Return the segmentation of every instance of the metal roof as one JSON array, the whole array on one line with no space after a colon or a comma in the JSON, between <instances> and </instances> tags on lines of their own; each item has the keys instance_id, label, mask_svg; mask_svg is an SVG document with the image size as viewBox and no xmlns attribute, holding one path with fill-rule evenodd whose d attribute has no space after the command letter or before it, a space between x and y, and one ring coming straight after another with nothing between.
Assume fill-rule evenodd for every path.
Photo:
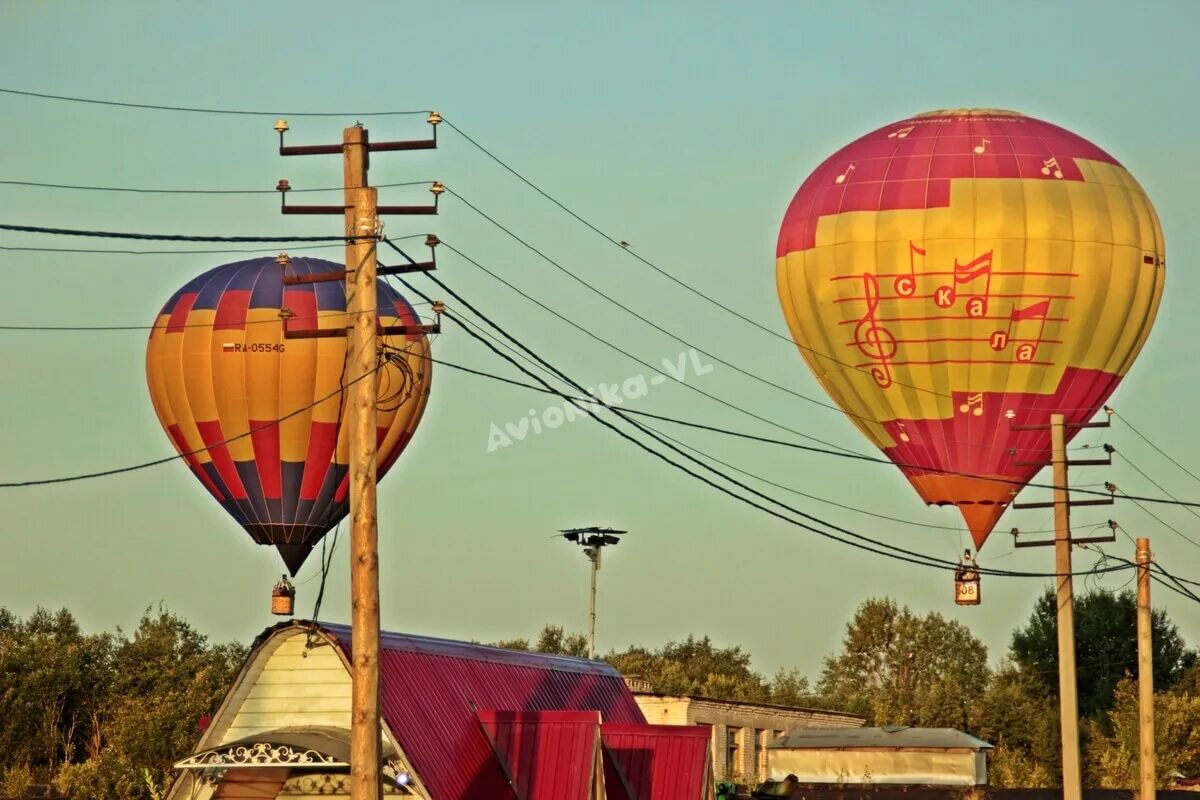
<instances>
[{"instance_id":1,"label":"metal roof","mask_svg":"<svg viewBox=\"0 0 1200 800\"><path fill-rule=\"evenodd\" d=\"M608 723L600 725L605 759L605 781L606 795L609 800L701 800L707 796L710 774L710 731L707 727L694 726L634 725Z\"/></svg>"},{"instance_id":2,"label":"metal roof","mask_svg":"<svg viewBox=\"0 0 1200 800\"><path fill-rule=\"evenodd\" d=\"M949 728L918 728L899 726L868 728L794 728L769 744L769 748L829 749L904 748L964 749L975 751L991 749L992 745L961 731Z\"/></svg>"},{"instance_id":3,"label":"metal roof","mask_svg":"<svg viewBox=\"0 0 1200 800\"><path fill-rule=\"evenodd\" d=\"M581 659L524 652L421 636L384 633L381 637L380 669L382 714L417 775L435 800L512 797L511 789L476 714L476 709L524 711L598 711L604 722L641 724L646 721L618 672L606 664ZM335 638L350 658L351 631L347 626L324 624L320 627Z\"/></svg>"},{"instance_id":4,"label":"metal roof","mask_svg":"<svg viewBox=\"0 0 1200 800\"><path fill-rule=\"evenodd\" d=\"M479 710L478 717L508 778L522 800L587 800L591 798L600 756L600 714L596 711L550 711L536 712Z\"/></svg>"}]
</instances>

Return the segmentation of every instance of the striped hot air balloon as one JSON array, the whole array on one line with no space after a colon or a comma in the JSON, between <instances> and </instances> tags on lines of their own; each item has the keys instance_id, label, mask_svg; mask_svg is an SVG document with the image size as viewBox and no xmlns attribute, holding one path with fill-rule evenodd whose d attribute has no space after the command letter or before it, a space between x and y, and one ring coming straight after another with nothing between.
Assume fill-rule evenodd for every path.
<instances>
[{"instance_id":1,"label":"striped hot air balloon","mask_svg":"<svg viewBox=\"0 0 1200 800\"><path fill-rule=\"evenodd\" d=\"M963 109L925 113L882 127L852 142L825 160L800 187L785 214L777 246L777 285L786 320L804 358L828 393L867 437L895 462L926 503L957 506L980 547L1017 489L1040 469L1014 462L1049 462L1049 431L1016 431L1016 427L1047 424L1050 413L1062 412L1069 423L1087 421L1115 389L1145 342L1159 306L1165 275L1163 232L1150 200L1131 174L1106 151L1061 127L1007 110Z\"/></svg>"},{"instance_id":2,"label":"striped hot air balloon","mask_svg":"<svg viewBox=\"0 0 1200 800\"><path fill-rule=\"evenodd\" d=\"M163 428L196 477L257 543L276 547L293 576L322 536L348 513L348 431L341 394L346 348L345 338L285 338L281 309L290 309L289 330L347 327L345 287L342 281L284 285L284 271L299 276L343 270L341 265L313 258L292 258L285 268L274 258L258 258L217 267L189 281L169 299L158 316L149 337L146 360L150 397ZM382 337L378 414L378 476L382 477L403 452L421 418L430 388L429 342L424 334ZM420 322L408 302L383 281L377 283L379 320L385 326Z\"/></svg>"}]
</instances>

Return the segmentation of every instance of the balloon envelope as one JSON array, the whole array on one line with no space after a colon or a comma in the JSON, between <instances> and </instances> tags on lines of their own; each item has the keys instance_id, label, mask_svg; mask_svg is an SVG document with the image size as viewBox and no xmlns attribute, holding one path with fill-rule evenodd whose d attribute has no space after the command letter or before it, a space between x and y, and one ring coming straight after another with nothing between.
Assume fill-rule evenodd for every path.
<instances>
[{"instance_id":1,"label":"balloon envelope","mask_svg":"<svg viewBox=\"0 0 1200 800\"><path fill-rule=\"evenodd\" d=\"M145 359L151 399L161 424L193 473L233 518L260 544L275 545L294 576L319 539L348 513L348 452L346 408L340 396L347 341L342 337L298 339L284 337L281 307L293 312L288 329L343 328L348 324L343 281L283 285L283 268L270 256L217 267L188 282L167 301L151 330ZM379 478L384 475L404 450L421 418L430 388L429 342L424 335L380 337L395 356L380 369L377 430ZM377 282L379 323L389 325L420 322L410 305L386 283ZM342 271L342 265L313 258L292 258L286 269L290 275L305 275Z\"/></svg>"},{"instance_id":2,"label":"balloon envelope","mask_svg":"<svg viewBox=\"0 0 1200 800\"><path fill-rule=\"evenodd\" d=\"M1049 461L1049 430L1020 430L1027 425L1046 425L1052 413L1064 413L1068 424L1087 421L1115 389L1146 340L1158 308L1165 275L1165 249L1159 220L1145 192L1119 162L1094 144L1058 126L1009 111L962 109L931 112L889 124L847 145L823 162L800 187L786 212L777 246L777 287L788 325L807 363L829 394L866 436L895 462L926 503L957 506L980 547L1016 491Z\"/></svg>"}]
</instances>

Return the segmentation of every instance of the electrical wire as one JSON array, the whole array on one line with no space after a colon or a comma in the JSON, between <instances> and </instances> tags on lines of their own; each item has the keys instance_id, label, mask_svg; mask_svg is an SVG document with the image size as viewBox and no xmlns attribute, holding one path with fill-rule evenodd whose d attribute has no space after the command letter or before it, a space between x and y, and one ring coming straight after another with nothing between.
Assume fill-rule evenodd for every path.
<instances>
[{"instance_id":1,"label":"electrical wire","mask_svg":"<svg viewBox=\"0 0 1200 800\"><path fill-rule=\"evenodd\" d=\"M471 202L446 184L446 192L531 252L596 295L652 328L686 347L693 349L731 369L758 382L807 402L836 412L851 418L878 424L876 419L848 412L830 403L805 395L741 367L688 340L682 336L666 328L613 297L567 268L560 262L551 257ZM837 362L848 368L865 370L849 363ZM932 392L944 397L941 392ZM812 348L800 346L808 351Z\"/></svg>"},{"instance_id":2,"label":"electrical wire","mask_svg":"<svg viewBox=\"0 0 1200 800\"><path fill-rule=\"evenodd\" d=\"M874 512L804 492L789 486L785 486L721 461L713 457L715 462L767 484L814 501L866 516L919 528L958 531L959 527L900 518ZM434 357L428 357L432 363L478 377L549 395L560 396L557 391L533 384L498 375ZM688 421L623 406L624 413L663 421L688 427L709 427ZM456 322L473 327L479 334L490 338L493 343L508 350L517 358L533 364L532 360L510 345L488 333L464 318L459 318ZM574 395L570 397L572 402L589 404L595 406L604 404L595 397ZM704 452L654 428L660 435L698 454ZM1029 534L1054 533L1053 529L1022 531ZM1099 523L1093 527L1101 527L1106 523ZM725 433L736 435L731 430Z\"/></svg>"},{"instance_id":3,"label":"electrical wire","mask_svg":"<svg viewBox=\"0 0 1200 800\"><path fill-rule=\"evenodd\" d=\"M653 371L660 372L657 368L630 352L623 349L591 331L574 320L536 299L502 277L443 240L439 243L525 299L541 308L551 315L573 327L604 346ZM799 431L748 410L701 389L690 383L679 381L679 385L708 398L737 412L804 439L849 453L861 455L852 450ZM398 251L403 252L388 240L384 240Z\"/></svg>"},{"instance_id":4,"label":"electrical wire","mask_svg":"<svg viewBox=\"0 0 1200 800\"><path fill-rule=\"evenodd\" d=\"M729 482L762 498L833 530L849 535L862 541L846 539L786 516L716 483L664 454L577 404L580 411L640 448L722 493L791 524L853 547L917 565L949 570L958 570L959 564L901 548L847 530L793 508L755 490L692 458L689 459ZM537 361L547 370L578 391L586 391L577 383L547 362L431 274L425 272L425 277L431 279L489 326ZM568 402L572 402L570 396L558 390L487 340L459 321L456 315L446 311L443 316L459 324L462 329L490 350L527 376L553 391ZM1016 577L1052 577L1052 574L1023 572L980 568L981 573L1006 575ZM662 444L667 444L643 426L631 421L622 414L622 410L605 406L608 410ZM400 277L399 280L404 286L427 301L431 299ZM1078 574L1089 574L1127 569L1120 567ZM669 449L688 457L668 444ZM888 550L879 550L869 544L877 545Z\"/></svg>"},{"instance_id":5,"label":"electrical wire","mask_svg":"<svg viewBox=\"0 0 1200 800\"><path fill-rule=\"evenodd\" d=\"M505 170L541 196L550 201L569 216L615 247L619 248L673 283L750 325L792 345L796 345L791 336L785 336L775 331L709 295L676 277L648 259L626 247L615 237L607 234L596 225L586 219L519 172L507 162L482 145L443 115L442 120L444 124Z\"/></svg>"},{"instance_id":6,"label":"electrical wire","mask_svg":"<svg viewBox=\"0 0 1200 800\"><path fill-rule=\"evenodd\" d=\"M144 255L183 255L206 254L256 254L277 252L277 249L248 248L238 249L186 249L164 250L136 250L89 248L61 248L18 246L0 246L0 251L41 252L97 254ZM345 243L339 243L313 245L289 248L290 252L303 252L343 247ZM425 233L392 238L396 241L419 238L425 238Z\"/></svg>"},{"instance_id":7,"label":"electrical wire","mask_svg":"<svg viewBox=\"0 0 1200 800\"><path fill-rule=\"evenodd\" d=\"M26 97L123 108L222 115L294 117L351 117L398 116L428 114L429 110L358 112L295 112L263 111L162 105L86 98L60 95L7 88L0 88L0 93Z\"/></svg>"},{"instance_id":8,"label":"electrical wire","mask_svg":"<svg viewBox=\"0 0 1200 800\"><path fill-rule=\"evenodd\" d=\"M0 180L0 185L5 185L38 188L125 193L181 195L241 195L278 194L278 189L197 189L141 188L66 184L13 180ZM307 193L344 191L344 186L321 188L290 188L288 193ZM373 188L390 188L420 185L429 185L433 181L407 181L398 183L378 184Z\"/></svg>"},{"instance_id":9,"label":"electrical wire","mask_svg":"<svg viewBox=\"0 0 1200 800\"><path fill-rule=\"evenodd\" d=\"M956 471L874 457L832 444L765 418L697 388L693 384L681 383L686 387L737 411L791 433L834 449L827 449L748 434L731 433L737 437L813 452L919 470L934 474L974 478L1021 488L1028 487L1055 489L1054 485L989 476L982 476ZM530 302L597 341L648 368L654 370L653 366L634 355L608 342L573 320L531 296L443 240L441 244ZM1168 505L1187 505L1200 508L1200 502L1196 502L1120 494L1115 494L1121 498ZM1113 493L1077 487L1070 490L1080 494L1111 497ZM693 426L715 432L730 434L726 429L696 424ZM448 290L432 273L425 273L426 277ZM385 239L394 250L408 258L398 246Z\"/></svg>"},{"instance_id":10,"label":"electrical wire","mask_svg":"<svg viewBox=\"0 0 1200 800\"><path fill-rule=\"evenodd\" d=\"M277 419L252 428L243 433L232 436L207 446L161 458L122 467L60 477L9 482L0 482L0 489L21 488L68 483L117 475L137 471L191 457L245 438L263 430L267 430L320 404L344 391L343 386L338 389ZM375 369L344 385L349 386L382 368L380 363Z\"/></svg>"},{"instance_id":11,"label":"electrical wire","mask_svg":"<svg viewBox=\"0 0 1200 800\"><path fill-rule=\"evenodd\" d=\"M267 242L351 242L376 238L374 234L331 236L228 236L138 233L71 229L9 224L0 224L0 229L18 232L81 237L163 241L254 243Z\"/></svg>"},{"instance_id":12,"label":"electrical wire","mask_svg":"<svg viewBox=\"0 0 1200 800\"><path fill-rule=\"evenodd\" d=\"M1182 471L1200 483L1200 477L1166 452L1143 434L1118 412L1114 410L1113 414L1117 417L1137 436L1152 448Z\"/></svg>"}]
</instances>

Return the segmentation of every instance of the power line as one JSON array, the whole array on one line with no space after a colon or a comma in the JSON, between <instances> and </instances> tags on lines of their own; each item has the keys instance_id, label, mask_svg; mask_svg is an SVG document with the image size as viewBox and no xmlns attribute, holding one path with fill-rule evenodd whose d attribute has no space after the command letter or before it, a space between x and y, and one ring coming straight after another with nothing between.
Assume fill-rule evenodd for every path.
<instances>
[{"instance_id":1,"label":"power line","mask_svg":"<svg viewBox=\"0 0 1200 800\"><path fill-rule=\"evenodd\" d=\"M430 110L359 112L295 112L263 111L162 105L154 104L106 100L59 95L6 88L0 88L0 93L35 98L123 108L222 115L253 116L312 117L349 117L396 116L428 114Z\"/></svg>"},{"instance_id":2,"label":"power line","mask_svg":"<svg viewBox=\"0 0 1200 800\"><path fill-rule=\"evenodd\" d=\"M611 244L687 291L733 316L777 339L784 341L793 346L797 345L793 338L779 333L694 287L622 244L618 238L612 236L576 212L526 177L505 161L482 145L443 115L442 121L487 157L552 204ZM838 363L836 359L831 356L812 351L816 356L831 359Z\"/></svg>"},{"instance_id":3,"label":"power line","mask_svg":"<svg viewBox=\"0 0 1200 800\"><path fill-rule=\"evenodd\" d=\"M656 367L589 330L572 319L538 300L456 248L442 240L441 245L448 248L466 261L490 276L527 300L596 341L648 369L659 371ZM801 432L748 410L686 382L679 382L680 385L717 402L731 409L779 429L808 440L849 453L854 451ZM400 249L386 239L385 241L400 253Z\"/></svg>"},{"instance_id":4,"label":"power line","mask_svg":"<svg viewBox=\"0 0 1200 800\"><path fill-rule=\"evenodd\" d=\"M339 236L225 236L203 235L163 234L85 230L6 224L0 224L0 230L7 230L19 232L82 237L128 239L136 240L253 243L258 242L320 242L333 241L340 242L357 241L361 239L376 239L375 235Z\"/></svg>"},{"instance_id":5,"label":"power line","mask_svg":"<svg viewBox=\"0 0 1200 800\"><path fill-rule=\"evenodd\" d=\"M1006 478L982 476L964 472L878 458L843 448L765 418L697 388L688 382L680 384L733 409L785 431L836 450L829 450L806 445L747 434L732 433L739 437L797 449L907 468L916 469L935 474L974 478L1017 487L1030 487L1056 489L1055 485L1020 481ZM483 265L443 240L441 244L516 293L595 340L651 370L655 367L604 339L573 320L534 298ZM1193 502L1119 494L1118 497L1168 505L1187 505L1200 508L1200 502ZM1077 488L1071 490L1077 493L1106 497L1112 496L1110 492ZM721 433L730 433L725 429L697 424L693 426ZM384 239L395 250L408 258L399 247ZM430 273L427 277L449 290Z\"/></svg>"},{"instance_id":6,"label":"power line","mask_svg":"<svg viewBox=\"0 0 1200 800\"><path fill-rule=\"evenodd\" d=\"M711 487L742 502L792 524L836 541L898 560L919 565L951 570L958 569L958 564L881 542L824 521L767 496L670 446L644 426L630 420L618 409L606 406L608 410L662 444L733 484L783 508L831 529L896 552L881 551L862 543L844 539L781 514L710 480L684 465L674 461L657 450L576 404L579 410L642 449ZM581 392L585 391L580 385L549 363L431 274L425 275L491 327L564 382ZM568 402L572 402L570 396L558 390L460 321L457 316L446 312L447 318L459 323L463 330L524 374L560 396ZM1026 573L1004 570L980 570L988 574L1000 574L1025 577L1051 577L1043 573ZM400 277L400 282L423 299L430 298ZM1077 574L1093 574L1122 570L1128 567L1120 567Z\"/></svg>"},{"instance_id":7,"label":"power line","mask_svg":"<svg viewBox=\"0 0 1200 800\"><path fill-rule=\"evenodd\" d=\"M197 455L253 435L260 431L269 429L330 399L344 391L344 388L382 368L382 362L376 368L353 381L347 382L334 391L279 418L250 429L245 432L197 449L157 459L123 467L59 477L11 482L0 482L0 489L21 488L67 483L112 476L141 470Z\"/></svg>"},{"instance_id":8,"label":"power line","mask_svg":"<svg viewBox=\"0 0 1200 800\"><path fill-rule=\"evenodd\" d=\"M272 249L197 249L175 250L132 250L89 248L58 248L14 246L0 246L0 251L70 253L91 254L152 255L174 255L264 253L276 251ZM343 247L342 243L326 245L315 245L307 247L290 248L297 252L338 247Z\"/></svg>"},{"instance_id":9,"label":"power line","mask_svg":"<svg viewBox=\"0 0 1200 800\"><path fill-rule=\"evenodd\" d=\"M867 516L919 528L959 531L960 527L923 522L881 514L818 496L808 494L795 488L779 484L709 456L714 462L780 489L822 503ZM560 393L551 389L440 359L429 357L430 362L468 374L536 392L562 397ZM650 412L623 407L624 413L663 421L688 427L713 430L710 426ZM500 339L489 337L496 344L509 350L515 357L536 365L533 361ZM591 396L571 396L570 401L594 405L604 405L603 401ZM661 435L681 446L698 453L704 452L654 428ZM1052 533L1054 529L1023 531L1027 533ZM468 320L460 318L456 321L461 325L475 326ZM485 337L490 335L476 326L476 331ZM728 435L741 435L733 431L719 431Z\"/></svg>"},{"instance_id":10,"label":"power line","mask_svg":"<svg viewBox=\"0 0 1200 800\"><path fill-rule=\"evenodd\" d=\"M152 255L236 254L257 254L278 252L275 248L266 249L256 248L228 249L185 249L163 250L139 250L88 248L61 248L18 246L0 246L0 251L41 252L95 254ZM290 252L303 252L344 247L343 242L332 244L321 244L290 248ZM426 238L424 233L404 236L390 237L395 241L420 238Z\"/></svg>"},{"instance_id":11,"label":"power line","mask_svg":"<svg viewBox=\"0 0 1200 800\"><path fill-rule=\"evenodd\" d=\"M481 217L549 264L598 296L649 326L686 347L692 348L734 370L761 383L810 403L850 417L878 424L878 420L848 412L830 403L816 399L786 387L741 367L689 341L682 336L671 331L613 297L567 268L474 204L447 185L445 190ZM855 365L839 362L848 367L858 369Z\"/></svg>"},{"instance_id":12,"label":"power line","mask_svg":"<svg viewBox=\"0 0 1200 800\"><path fill-rule=\"evenodd\" d=\"M1131 431L1161 455L1185 473L1200 483L1200 477L1167 453L1136 428L1125 418L1119 413L1114 410L1113 414L1122 420Z\"/></svg>"},{"instance_id":13,"label":"power line","mask_svg":"<svg viewBox=\"0 0 1200 800\"><path fill-rule=\"evenodd\" d=\"M39 188L124 193L183 195L235 195L278 194L278 189L201 189L143 188L85 185L65 184L12 180L0 180L0 185L6 185ZM290 188L288 193L307 193L343 191L343 187L330 187L326 188ZM433 181L408 181L399 183L377 184L374 188L390 188L420 185L429 185Z\"/></svg>"}]
</instances>

